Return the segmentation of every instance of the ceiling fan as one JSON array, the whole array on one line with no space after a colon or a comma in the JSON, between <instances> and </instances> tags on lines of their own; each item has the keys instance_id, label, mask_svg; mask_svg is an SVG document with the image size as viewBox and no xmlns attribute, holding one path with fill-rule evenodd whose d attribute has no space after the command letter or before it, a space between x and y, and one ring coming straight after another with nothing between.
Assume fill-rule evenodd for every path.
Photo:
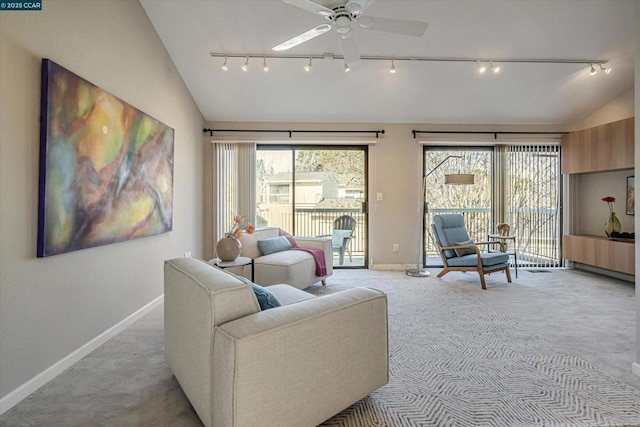
<instances>
[{"instance_id":1,"label":"ceiling fan","mask_svg":"<svg viewBox=\"0 0 640 427\"><path fill-rule=\"evenodd\" d=\"M274 47L273 51L285 51L325 33L334 28L338 35L345 63L352 63L360 60L360 56L351 25L355 22L360 28L418 37L423 36L427 29L429 23L417 21L368 16L361 14L376 0L320 0L323 5L310 0L281 0L284 2L315 14L325 17L330 23L325 23L292 38Z\"/></svg>"}]
</instances>

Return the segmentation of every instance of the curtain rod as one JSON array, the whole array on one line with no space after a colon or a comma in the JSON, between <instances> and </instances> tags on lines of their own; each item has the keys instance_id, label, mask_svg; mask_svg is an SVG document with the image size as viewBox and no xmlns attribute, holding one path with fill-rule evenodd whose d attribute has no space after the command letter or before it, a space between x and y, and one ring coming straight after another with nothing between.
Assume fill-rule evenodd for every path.
<instances>
[{"instance_id":1,"label":"curtain rod","mask_svg":"<svg viewBox=\"0 0 640 427\"><path fill-rule=\"evenodd\" d=\"M426 131L412 130L413 138L416 139L417 135L422 133L429 134L487 134L494 135L494 139L497 139L498 134L529 135L561 135L569 133L567 132L539 132L535 131L529 132L505 131Z\"/></svg>"},{"instance_id":2,"label":"curtain rod","mask_svg":"<svg viewBox=\"0 0 640 427\"><path fill-rule=\"evenodd\" d=\"M260 129L214 129L204 128L203 131L205 133L209 133L212 137L214 132L235 132L258 133L288 133L290 138L292 138L293 133L375 133L377 139L380 134L385 134L385 130L338 130L278 130L268 129L264 130Z\"/></svg>"}]
</instances>

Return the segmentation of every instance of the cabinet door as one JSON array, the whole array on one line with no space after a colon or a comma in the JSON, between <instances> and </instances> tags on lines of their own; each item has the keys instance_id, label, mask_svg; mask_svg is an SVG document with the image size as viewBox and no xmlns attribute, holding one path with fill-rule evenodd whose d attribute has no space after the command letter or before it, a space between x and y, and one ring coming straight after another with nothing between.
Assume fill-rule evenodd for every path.
<instances>
[{"instance_id":1,"label":"cabinet door","mask_svg":"<svg viewBox=\"0 0 640 427\"><path fill-rule=\"evenodd\" d=\"M561 142L562 152L561 170L563 174L610 171L615 170L630 169L634 167L634 117L582 130L563 135Z\"/></svg>"}]
</instances>

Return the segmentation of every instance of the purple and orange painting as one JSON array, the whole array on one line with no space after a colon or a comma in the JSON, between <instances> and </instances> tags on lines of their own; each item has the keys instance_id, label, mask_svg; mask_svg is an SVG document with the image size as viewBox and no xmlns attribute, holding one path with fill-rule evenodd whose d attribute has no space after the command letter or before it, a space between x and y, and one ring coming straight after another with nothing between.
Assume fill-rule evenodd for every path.
<instances>
[{"instance_id":1,"label":"purple and orange painting","mask_svg":"<svg viewBox=\"0 0 640 427\"><path fill-rule=\"evenodd\" d=\"M39 192L37 257L43 257L167 232L172 230L174 138L174 130L48 59L43 59L42 70L41 124L40 141L40 185Z\"/></svg>"}]
</instances>

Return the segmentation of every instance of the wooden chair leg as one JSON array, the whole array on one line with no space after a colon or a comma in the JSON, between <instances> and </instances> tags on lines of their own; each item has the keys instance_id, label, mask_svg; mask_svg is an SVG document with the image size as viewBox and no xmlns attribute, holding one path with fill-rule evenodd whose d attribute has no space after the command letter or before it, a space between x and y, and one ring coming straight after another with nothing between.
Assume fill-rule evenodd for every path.
<instances>
[{"instance_id":1,"label":"wooden chair leg","mask_svg":"<svg viewBox=\"0 0 640 427\"><path fill-rule=\"evenodd\" d=\"M435 277L441 277L448 273L450 270L446 267L441 270L441 272Z\"/></svg>"},{"instance_id":2,"label":"wooden chair leg","mask_svg":"<svg viewBox=\"0 0 640 427\"><path fill-rule=\"evenodd\" d=\"M479 276L481 284L483 290L487 290L485 280L483 272L479 271Z\"/></svg>"},{"instance_id":3,"label":"wooden chair leg","mask_svg":"<svg viewBox=\"0 0 640 427\"><path fill-rule=\"evenodd\" d=\"M512 282L511 277L510 270L508 266L505 271L507 278L508 283L511 283Z\"/></svg>"}]
</instances>

